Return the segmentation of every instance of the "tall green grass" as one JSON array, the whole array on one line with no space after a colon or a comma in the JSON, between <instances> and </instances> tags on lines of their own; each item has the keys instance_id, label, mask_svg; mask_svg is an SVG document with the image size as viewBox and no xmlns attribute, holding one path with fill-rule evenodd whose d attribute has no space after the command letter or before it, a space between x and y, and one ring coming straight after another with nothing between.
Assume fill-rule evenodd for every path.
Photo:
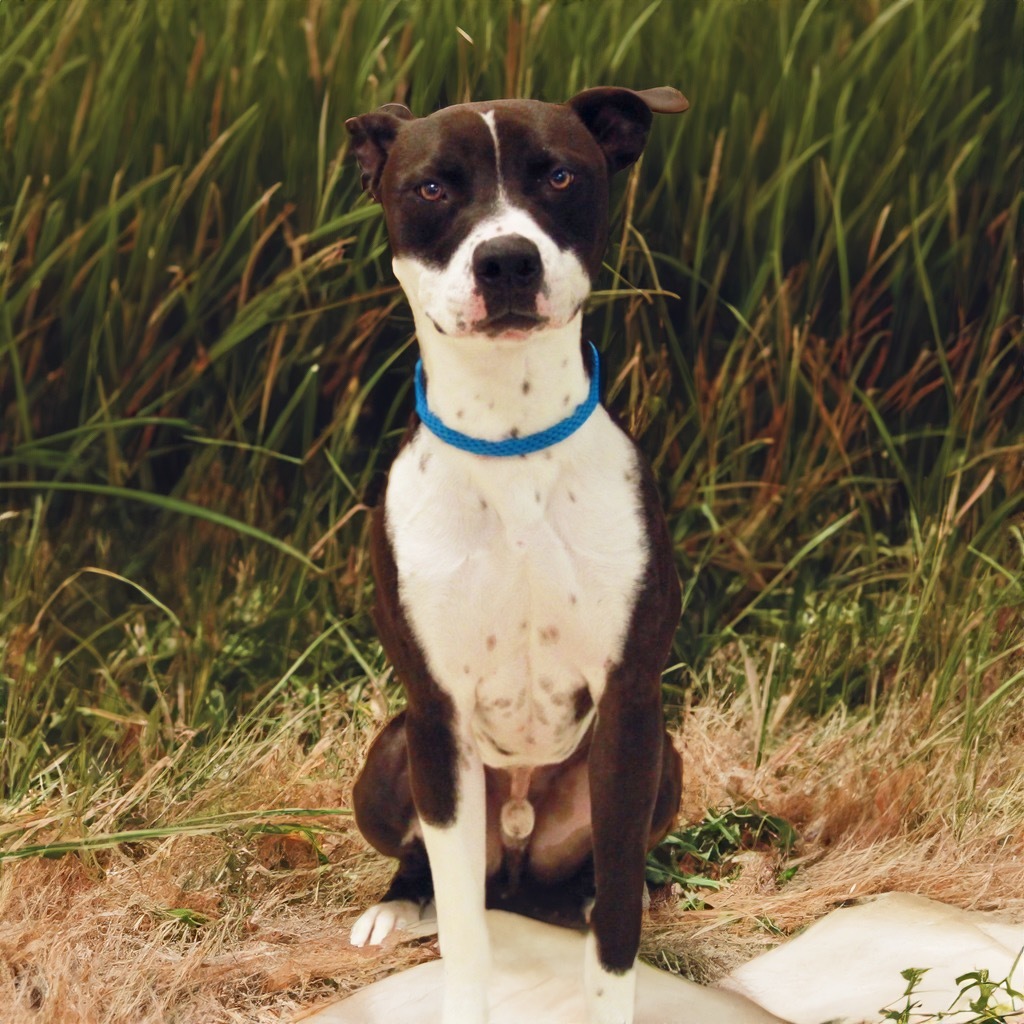
<instances>
[{"instance_id":1,"label":"tall green grass","mask_svg":"<svg viewBox=\"0 0 1024 1024\"><path fill-rule=\"evenodd\" d=\"M999 0L723 3L421 0L107 4L95 0L0 4L0 704L4 710L0 787L14 800L98 784L116 764L130 777L171 749L221 740L240 716L270 722L285 695L315 711L327 691L344 692L356 714L386 669L368 617L367 514L411 406L412 323L392 277L380 211L361 198L343 119L394 99L423 115L445 103L517 94L558 101L591 84L677 85L692 101L685 118L656 118L645 159L617 188L613 240L586 327L607 355L610 403L630 423L657 470L675 538L686 603L666 695L723 678L757 703L767 742L783 708L875 707L895 694L922 697L972 744L993 715L1019 710L1024 674L1024 364L1020 286L1024 7Z\"/></svg>"}]
</instances>

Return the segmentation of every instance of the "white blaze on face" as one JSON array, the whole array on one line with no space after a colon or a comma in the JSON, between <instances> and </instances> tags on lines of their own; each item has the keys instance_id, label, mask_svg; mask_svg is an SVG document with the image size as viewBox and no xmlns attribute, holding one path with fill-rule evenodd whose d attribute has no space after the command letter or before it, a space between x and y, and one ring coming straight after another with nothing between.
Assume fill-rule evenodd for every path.
<instances>
[{"instance_id":1,"label":"white blaze on face","mask_svg":"<svg viewBox=\"0 0 1024 1024\"><path fill-rule=\"evenodd\" d=\"M521 235L536 244L542 263L542 282L537 301L537 313L547 321L544 327L555 328L565 326L575 315L591 289L590 277L577 255L570 250L562 250L526 210L509 202L500 169L500 153L494 111L480 114L494 137L497 168L498 194L493 212L476 226L457 248L447 265L438 267L412 257L394 257L393 269L417 317L426 316L446 335L457 337L481 333L476 325L487 316L485 302L478 289L473 272L473 253L481 243L507 235Z\"/></svg>"},{"instance_id":2,"label":"white blaze on face","mask_svg":"<svg viewBox=\"0 0 1024 1024\"><path fill-rule=\"evenodd\" d=\"M502 172L501 167L501 158L500 143L498 138L495 115L494 111L489 111L480 115L488 126L494 143L496 168L497 175L498 197L499 204L506 203L506 197Z\"/></svg>"}]
</instances>

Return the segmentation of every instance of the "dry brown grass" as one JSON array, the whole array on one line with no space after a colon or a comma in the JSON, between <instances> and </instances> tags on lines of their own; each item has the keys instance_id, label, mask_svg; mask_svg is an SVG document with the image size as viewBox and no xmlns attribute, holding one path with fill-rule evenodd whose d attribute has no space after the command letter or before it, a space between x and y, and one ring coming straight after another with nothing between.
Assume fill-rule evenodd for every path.
<instances>
[{"instance_id":1,"label":"dry brown grass","mask_svg":"<svg viewBox=\"0 0 1024 1024\"><path fill-rule=\"evenodd\" d=\"M304 1009L372 982L393 970L437 955L433 942L366 951L349 948L346 933L357 912L384 889L389 865L366 848L350 819L324 818L320 846L329 863L322 865L307 835L253 830L202 836L186 834L83 856L8 862L0 878L0 1003L9 1024L113 1024L262 1022L298 1019ZM888 890L910 890L968 908L1007 908L1024 915L1024 746L1019 723L1010 723L981 750L965 752L955 730L942 731L921 706L895 706L874 726L845 714L779 729L760 768L754 768L755 729L749 707L742 699L730 706L707 704L690 709L685 720L683 820L698 821L706 810L750 801L793 822L802 837L792 859L800 865L793 880L781 885L777 853L742 854L739 870L722 891L707 894L708 910L682 912L667 892L657 898L645 934L645 954L709 980L724 971L845 900ZM231 783L201 794L186 808L343 807L371 730L356 732L339 717L337 727L306 751L294 729L248 759L237 753Z\"/></svg>"},{"instance_id":2,"label":"dry brown grass","mask_svg":"<svg viewBox=\"0 0 1024 1024\"><path fill-rule=\"evenodd\" d=\"M699 820L704 808L754 802L794 824L801 839L787 866L799 867L791 882L779 884L781 858L776 852L740 854L741 870L732 882L705 897L706 910L681 912L671 899L657 906L646 935L646 955L683 966L694 976L709 982L778 940L778 932L790 933L847 901L886 891L910 891L969 909L1006 909L1024 917L1024 754L1020 722L1009 722L986 743L986 751L965 752L956 731L930 721L923 705L893 705L876 726L839 712L827 720L799 723L779 739L758 770L753 769L754 732L748 709L742 702L728 709L714 706L693 708L685 726L683 818Z\"/></svg>"}]
</instances>

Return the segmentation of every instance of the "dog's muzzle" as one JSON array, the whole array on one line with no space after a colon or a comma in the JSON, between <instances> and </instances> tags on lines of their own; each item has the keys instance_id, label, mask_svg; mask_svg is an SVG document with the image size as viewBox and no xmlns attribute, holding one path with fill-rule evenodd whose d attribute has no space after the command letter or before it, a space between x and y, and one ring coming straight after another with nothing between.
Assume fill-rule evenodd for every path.
<instances>
[{"instance_id":1,"label":"dog's muzzle","mask_svg":"<svg viewBox=\"0 0 1024 1024\"><path fill-rule=\"evenodd\" d=\"M472 266L476 286L485 303L487 316L473 326L491 335L512 331L530 330L546 321L537 311L537 299L543 280L543 262L536 243L521 235L512 234L493 238L479 244L474 251Z\"/></svg>"}]
</instances>

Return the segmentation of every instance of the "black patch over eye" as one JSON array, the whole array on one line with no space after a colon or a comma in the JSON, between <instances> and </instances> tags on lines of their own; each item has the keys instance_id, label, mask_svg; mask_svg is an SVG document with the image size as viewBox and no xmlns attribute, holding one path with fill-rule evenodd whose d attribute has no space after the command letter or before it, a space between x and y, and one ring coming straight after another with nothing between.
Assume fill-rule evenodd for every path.
<instances>
[{"instance_id":1,"label":"black patch over eye","mask_svg":"<svg viewBox=\"0 0 1024 1024\"><path fill-rule=\"evenodd\" d=\"M445 189L435 181L427 181L422 183L415 188L415 192L423 199L432 202L440 200L446 197Z\"/></svg>"},{"instance_id":2,"label":"black patch over eye","mask_svg":"<svg viewBox=\"0 0 1024 1024\"><path fill-rule=\"evenodd\" d=\"M551 171L548 177L548 181L552 188L560 191L568 188L574 180L575 175L565 167L558 167Z\"/></svg>"}]
</instances>

